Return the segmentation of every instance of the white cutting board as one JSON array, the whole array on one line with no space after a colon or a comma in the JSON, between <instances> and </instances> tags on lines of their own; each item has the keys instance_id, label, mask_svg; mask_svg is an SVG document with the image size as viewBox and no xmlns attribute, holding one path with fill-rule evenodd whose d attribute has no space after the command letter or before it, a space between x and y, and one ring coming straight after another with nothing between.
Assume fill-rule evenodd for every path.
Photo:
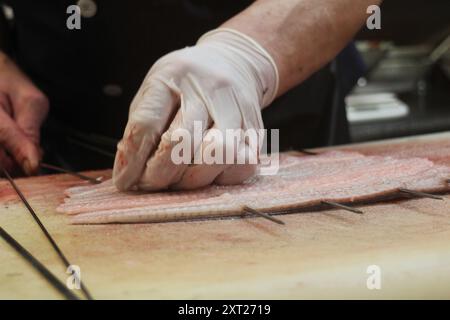
<instances>
[{"instance_id":1,"label":"white cutting board","mask_svg":"<svg viewBox=\"0 0 450 320\"><path fill-rule=\"evenodd\" d=\"M364 216L340 210L332 210L281 216L287 225L281 226L260 218L155 224L78 226L69 225L65 216L56 213L55 208L63 197L63 189L80 181L65 175L31 178L18 180L43 222L71 261L81 267L82 279L96 299L147 298L153 299L288 298L450 298L450 197L446 195L444 201L421 199L364 206ZM21 203L16 201L13 193L7 191L8 185L4 180L0 184L0 224L65 282L67 274L48 243ZM0 298L61 298L58 294L4 242L0 241ZM381 271L381 289L369 290L367 268L374 265ZM450 133L401 140L397 143L448 141ZM373 150L394 143L387 141L381 143L351 146L351 149Z\"/></svg>"}]
</instances>

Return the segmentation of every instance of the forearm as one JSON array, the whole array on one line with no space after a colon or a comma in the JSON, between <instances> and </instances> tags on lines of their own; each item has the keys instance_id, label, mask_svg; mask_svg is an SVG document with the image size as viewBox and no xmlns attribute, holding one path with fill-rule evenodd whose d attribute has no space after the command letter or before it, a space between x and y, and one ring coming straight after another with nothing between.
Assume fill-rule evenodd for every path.
<instances>
[{"instance_id":1,"label":"forearm","mask_svg":"<svg viewBox=\"0 0 450 320\"><path fill-rule=\"evenodd\" d=\"M252 6L226 22L223 26L243 32L257 41L272 55L279 70L280 84L278 95L282 94L305 79L333 58L351 39L367 19L367 7L373 4L379 4L382 0L257 0Z\"/></svg>"}]
</instances>

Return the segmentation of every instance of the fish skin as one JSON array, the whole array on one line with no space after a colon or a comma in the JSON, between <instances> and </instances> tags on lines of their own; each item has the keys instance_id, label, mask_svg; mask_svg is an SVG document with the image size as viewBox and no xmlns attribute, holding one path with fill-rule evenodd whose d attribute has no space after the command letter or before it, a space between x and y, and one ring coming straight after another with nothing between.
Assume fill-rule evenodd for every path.
<instances>
[{"instance_id":1,"label":"fish skin","mask_svg":"<svg viewBox=\"0 0 450 320\"><path fill-rule=\"evenodd\" d=\"M405 188L424 192L449 191L449 186L445 181L450 175L450 167L435 164L425 158L405 158L401 159L388 156L366 156L354 152L332 151L313 156L299 156L280 154L280 168L277 175L256 177L239 186L214 186L190 191L170 191L144 194L137 192L117 192L110 181L95 186L70 188L66 193L69 197L57 210L70 215L70 222L76 224L133 223L175 221L192 219L242 215L242 206L247 205L259 211L278 211L318 205L324 200L340 203L381 199L384 197L398 194L398 188Z\"/></svg>"}]
</instances>

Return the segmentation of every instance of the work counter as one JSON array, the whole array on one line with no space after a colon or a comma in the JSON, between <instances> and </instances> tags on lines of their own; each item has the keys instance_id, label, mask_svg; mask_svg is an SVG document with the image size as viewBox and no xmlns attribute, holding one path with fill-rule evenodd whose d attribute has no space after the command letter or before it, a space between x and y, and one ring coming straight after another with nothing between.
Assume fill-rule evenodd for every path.
<instances>
[{"instance_id":1,"label":"work counter","mask_svg":"<svg viewBox=\"0 0 450 320\"><path fill-rule=\"evenodd\" d=\"M66 216L54 211L64 198L63 189L83 183L78 178L67 175L51 175L16 180L39 217L72 264L80 267L82 280L96 299L200 299L241 298L260 299L343 298L369 299L414 298L450 298L450 195L444 195L444 200L420 198L392 201L362 206L363 215L337 209L321 211L296 213L283 216L284 225L279 225L261 218L243 218L171 223L104 225L70 225ZM0 225L65 283L69 274L43 234L6 180L0 180ZM13 250L4 241L0 241L0 299L61 299L60 294ZM405 143L438 145L439 141L450 141L450 132L365 144L343 146L341 148L373 153ZM109 171L85 173L93 176L109 176Z\"/></svg>"}]
</instances>

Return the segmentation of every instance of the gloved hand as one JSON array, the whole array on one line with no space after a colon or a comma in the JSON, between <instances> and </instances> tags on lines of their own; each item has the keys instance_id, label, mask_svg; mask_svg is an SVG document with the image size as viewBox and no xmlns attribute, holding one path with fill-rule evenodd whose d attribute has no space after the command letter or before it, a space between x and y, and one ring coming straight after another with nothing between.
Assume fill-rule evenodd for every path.
<instances>
[{"instance_id":1,"label":"gloved hand","mask_svg":"<svg viewBox=\"0 0 450 320\"><path fill-rule=\"evenodd\" d=\"M221 145L228 153L230 148L229 141L220 141L210 137L211 128L223 131L227 129L263 129L261 109L271 103L277 94L278 86L278 72L275 63L269 54L257 43L249 37L231 29L216 29L204 35L195 46L182 49L171 53L158 60L150 70L131 104L128 121L123 138L118 146L113 173L113 180L119 190L128 190L132 188L143 190L157 190L169 188L180 189L193 189L213 183L224 184L237 184L252 176L255 172L256 164L175 164L171 157L173 148L179 143L174 141L172 135L182 129L187 130L194 138L194 122L201 123L203 140L193 141L192 156L207 148L200 148L212 143ZM249 150L249 144L242 140L235 147L234 152L247 157L258 150Z\"/></svg>"},{"instance_id":2,"label":"gloved hand","mask_svg":"<svg viewBox=\"0 0 450 320\"><path fill-rule=\"evenodd\" d=\"M41 153L39 146L40 136L40 128L47 115L49 106L46 96L37 88L33 84L9 58L4 53L0 52L0 163L9 171L14 171L18 166L27 174L32 174L38 169Z\"/></svg>"}]
</instances>

